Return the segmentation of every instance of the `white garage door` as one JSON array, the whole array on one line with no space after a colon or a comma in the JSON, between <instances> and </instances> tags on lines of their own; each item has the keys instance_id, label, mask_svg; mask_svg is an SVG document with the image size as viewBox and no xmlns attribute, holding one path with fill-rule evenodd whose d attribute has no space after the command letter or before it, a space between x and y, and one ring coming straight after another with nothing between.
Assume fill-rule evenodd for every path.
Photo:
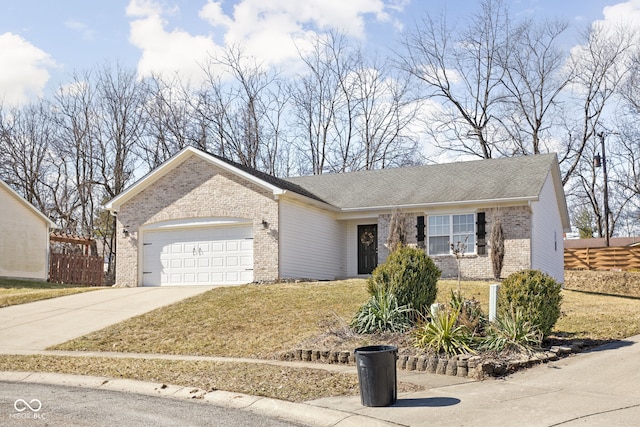
<instances>
[{"instance_id":1,"label":"white garage door","mask_svg":"<svg viewBox=\"0 0 640 427\"><path fill-rule=\"evenodd\" d=\"M253 242L251 226L237 226L235 227L219 227L193 228L174 230L150 231L144 232L143 255L143 286L178 285L241 284L253 282Z\"/></svg>"}]
</instances>

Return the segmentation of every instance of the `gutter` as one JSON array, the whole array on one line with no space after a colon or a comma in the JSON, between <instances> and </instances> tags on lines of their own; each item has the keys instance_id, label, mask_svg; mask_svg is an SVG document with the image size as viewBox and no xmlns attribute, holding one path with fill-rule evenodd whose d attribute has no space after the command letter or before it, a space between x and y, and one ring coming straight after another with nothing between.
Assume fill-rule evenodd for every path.
<instances>
[{"instance_id":1,"label":"gutter","mask_svg":"<svg viewBox=\"0 0 640 427\"><path fill-rule=\"evenodd\" d=\"M530 203L534 201L538 201L538 196L528 196L526 197L521 197L498 199L486 199L459 201L425 203L401 205L390 205L382 206L364 207L344 208L338 209L342 212L368 211L396 209L410 209L426 207L457 206L464 205L485 204L508 203L518 202L520 203L525 202Z\"/></svg>"}]
</instances>

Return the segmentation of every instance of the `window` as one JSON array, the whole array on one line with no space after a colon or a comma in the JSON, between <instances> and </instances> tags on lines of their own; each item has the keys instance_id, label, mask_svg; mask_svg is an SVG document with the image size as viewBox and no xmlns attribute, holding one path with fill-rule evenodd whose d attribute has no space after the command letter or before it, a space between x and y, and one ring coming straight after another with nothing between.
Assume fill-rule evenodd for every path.
<instances>
[{"instance_id":1,"label":"window","mask_svg":"<svg viewBox=\"0 0 640 427\"><path fill-rule=\"evenodd\" d=\"M460 215L441 215L428 217L428 255L442 255L451 254L451 244L456 245L458 242L466 244L465 253L475 253L475 214L462 214Z\"/></svg>"}]
</instances>

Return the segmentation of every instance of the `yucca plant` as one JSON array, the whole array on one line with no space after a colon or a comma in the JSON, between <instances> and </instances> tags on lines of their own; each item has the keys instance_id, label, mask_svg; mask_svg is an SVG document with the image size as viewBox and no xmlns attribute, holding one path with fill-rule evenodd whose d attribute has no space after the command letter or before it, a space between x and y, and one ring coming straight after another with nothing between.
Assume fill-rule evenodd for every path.
<instances>
[{"instance_id":1,"label":"yucca plant","mask_svg":"<svg viewBox=\"0 0 640 427\"><path fill-rule=\"evenodd\" d=\"M399 305L397 298L393 293L383 289L379 289L371 298L370 300L359 309L351 324L351 328L357 333L396 332L404 332L412 326L411 318L413 311L411 308L405 305Z\"/></svg>"},{"instance_id":2,"label":"yucca plant","mask_svg":"<svg viewBox=\"0 0 640 427\"><path fill-rule=\"evenodd\" d=\"M522 307L511 307L508 313L497 317L494 323L487 329L486 334L480 346L483 350L499 352L504 351L515 351L528 353L535 349L540 347L543 338L543 334L539 328L526 319Z\"/></svg>"},{"instance_id":3,"label":"yucca plant","mask_svg":"<svg viewBox=\"0 0 640 427\"><path fill-rule=\"evenodd\" d=\"M424 322L418 326L414 333L414 345L419 348L424 350L429 349L439 354L443 353L449 356L466 353L476 353L471 347L473 343L473 336L465 325L457 325L458 311L442 311L436 313L432 319Z\"/></svg>"}]
</instances>

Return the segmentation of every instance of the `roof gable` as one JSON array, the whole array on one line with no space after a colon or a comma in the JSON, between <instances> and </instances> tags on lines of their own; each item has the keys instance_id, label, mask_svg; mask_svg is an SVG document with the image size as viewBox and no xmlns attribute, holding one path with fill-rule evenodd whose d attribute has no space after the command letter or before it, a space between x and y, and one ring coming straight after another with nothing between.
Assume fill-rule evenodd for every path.
<instances>
[{"instance_id":1,"label":"roof gable","mask_svg":"<svg viewBox=\"0 0 640 427\"><path fill-rule=\"evenodd\" d=\"M55 227L55 223L15 191L6 183L0 179L0 189L3 189L9 196L15 199L23 206L34 214L44 222L48 224L51 227Z\"/></svg>"},{"instance_id":2,"label":"roof gable","mask_svg":"<svg viewBox=\"0 0 640 427\"><path fill-rule=\"evenodd\" d=\"M322 200L295 184L245 166L239 164L216 155L189 146L183 149L158 167L148 173L103 206L112 212L117 212L122 204L129 200L156 182L190 157L195 155L227 171L235 174L271 192L276 196L289 192L293 192L305 197L313 199L319 202L323 202Z\"/></svg>"}]
</instances>

